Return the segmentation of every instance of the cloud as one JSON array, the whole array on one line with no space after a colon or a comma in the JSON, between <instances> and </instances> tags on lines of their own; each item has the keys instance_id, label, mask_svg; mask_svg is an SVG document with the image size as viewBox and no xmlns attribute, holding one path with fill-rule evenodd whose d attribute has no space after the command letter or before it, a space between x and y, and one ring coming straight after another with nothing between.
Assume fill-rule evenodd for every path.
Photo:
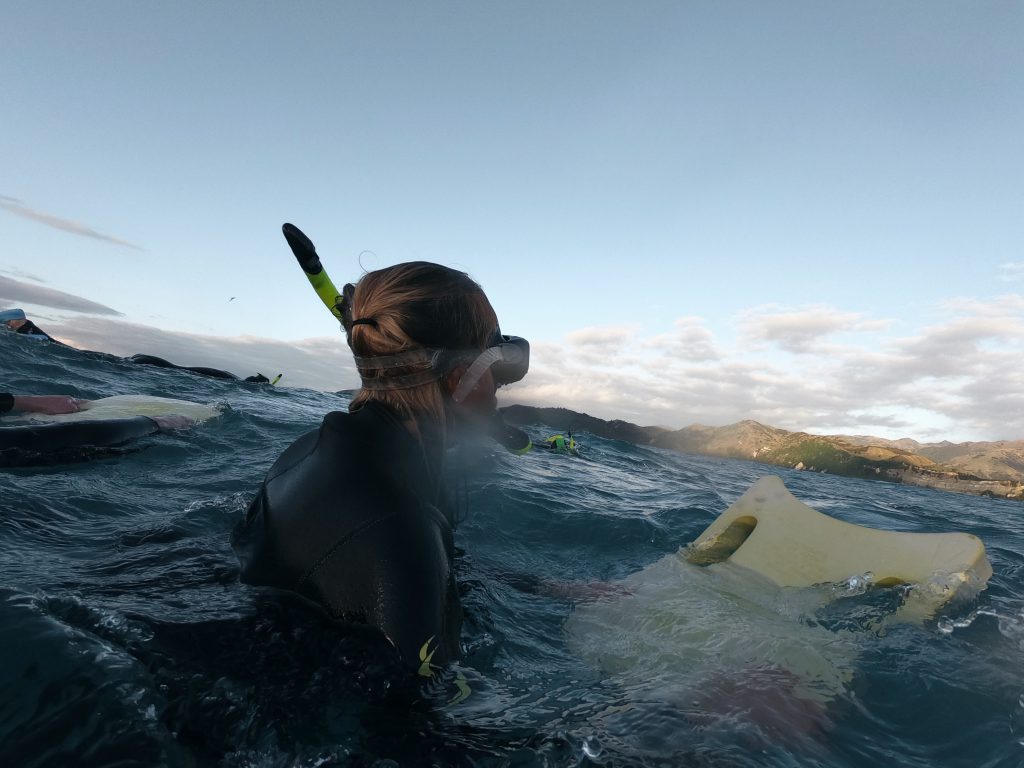
<instances>
[{"instance_id":1,"label":"cloud","mask_svg":"<svg viewBox=\"0 0 1024 768\"><path fill-rule=\"evenodd\" d=\"M659 351L665 362L670 365L681 360L698 361L718 360L720 356L714 336L706 327L702 319L695 317L684 317L675 321L674 332L658 335L644 341L641 346Z\"/></svg>"},{"instance_id":2,"label":"cloud","mask_svg":"<svg viewBox=\"0 0 1024 768\"><path fill-rule=\"evenodd\" d=\"M102 352L124 357L139 353L158 356L180 366L205 366L229 371L243 378L258 372L270 377L283 372L282 384L331 391L356 387L359 381L348 347L336 336L286 341L247 336L239 337L224 337L168 331L139 324L96 317L80 317L72 321L44 326L43 330L58 339L77 348Z\"/></svg>"},{"instance_id":3,"label":"cloud","mask_svg":"<svg viewBox=\"0 0 1024 768\"><path fill-rule=\"evenodd\" d=\"M990 299L982 300L962 297L954 298L942 303L940 307L941 311L964 316L1015 317L1024 314L1024 295L1016 294L1007 294Z\"/></svg>"},{"instance_id":4,"label":"cloud","mask_svg":"<svg viewBox=\"0 0 1024 768\"><path fill-rule=\"evenodd\" d=\"M22 270L8 267L4 267L3 269L0 269L0 273L16 278L26 279L38 283L43 283L47 282L46 280L33 274L26 272Z\"/></svg>"},{"instance_id":5,"label":"cloud","mask_svg":"<svg viewBox=\"0 0 1024 768\"><path fill-rule=\"evenodd\" d=\"M98 315L122 316L120 312L104 305L79 296L39 285L27 283L0 275L0 298L15 302Z\"/></svg>"},{"instance_id":6,"label":"cloud","mask_svg":"<svg viewBox=\"0 0 1024 768\"><path fill-rule=\"evenodd\" d=\"M1016 282L1024 280L1024 262L1008 262L1000 265L1000 279L1005 282Z\"/></svg>"},{"instance_id":7,"label":"cloud","mask_svg":"<svg viewBox=\"0 0 1024 768\"><path fill-rule=\"evenodd\" d=\"M804 354L828 351L822 344L823 339L839 332L881 330L888 324L883 320L866 320L862 314L843 312L824 306L785 309L772 305L751 309L741 315L740 331L749 341L775 344L783 350L798 354Z\"/></svg>"},{"instance_id":8,"label":"cloud","mask_svg":"<svg viewBox=\"0 0 1024 768\"><path fill-rule=\"evenodd\" d=\"M636 334L637 328L633 326L611 326L607 327L587 327L567 334L566 343L572 347L600 350L607 350L620 348L624 345Z\"/></svg>"},{"instance_id":9,"label":"cloud","mask_svg":"<svg viewBox=\"0 0 1024 768\"><path fill-rule=\"evenodd\" d=\"M65 219L43 212L29 208L21 201L12 197L0 195L0 207L10 212L53 228L86 237L137 250L143 250L139 246L122 239L101 233L83 224Z\"/></svg>"},{"instance_id":10,"label":"cloud","mask_svg":"<svg viewBox=\"0 0 1024 768\"><path fill-rule=\"evenodd\" d=\"M543 405L562 405L605 418L621 418L640 423L680 427L695 423L722 425L749 418L791 430L874 433L894 438L1024 439L1024 312L1020 312L1021 297L1009 296L989 301L964 299L937 306L944 319L897 336L889 333L890 323L858 313L815 307L797 311L758 307L737 319L738 342L729 349L713 343L713 336L699 318L681 318L674 333L646 336L638 329L632 346L651 353L646 357L612 351L595 367L566 344L541 344L528 378L502 392L504 401ZM679 348L704 340L716 354L678 357ZM855 331L858 336L842 345L826 344L827 335ZM766 343L799 355L779 357ZM751 330L755 318L766 321L762 332Z\"/></svg>"}]
</instances>

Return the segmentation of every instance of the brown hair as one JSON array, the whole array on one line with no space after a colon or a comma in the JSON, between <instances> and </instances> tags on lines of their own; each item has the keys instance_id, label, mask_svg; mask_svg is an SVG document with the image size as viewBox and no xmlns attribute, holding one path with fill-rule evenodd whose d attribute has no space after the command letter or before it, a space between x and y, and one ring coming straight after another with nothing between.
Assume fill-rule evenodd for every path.
<instances>
[{"instance_id":1,"label":"brown hair","mask_svg":"<svg viewBox=\"0 0 1024 768\"><path fill-rule=\"evenodd\" d=\"M349 345L356 357L387 356L420 348L442 348L452 350L482 350L486 348L497 326L497 317L482 288L465 273L431 262L409 262L366 273L354 287L346 286L343 321ZM350 410L355 410L370 401L378 401L388 406L402 418L427 418L441 425L445 423L445 395L443 380L434 379L422 384L400 389L361 389L350 405ZM363 380L384 375L404 375L429 370L429 363L412 363L398 371L362 371ZM368 322L353 324L354 319Z\"/></svg>"}]
</instances>

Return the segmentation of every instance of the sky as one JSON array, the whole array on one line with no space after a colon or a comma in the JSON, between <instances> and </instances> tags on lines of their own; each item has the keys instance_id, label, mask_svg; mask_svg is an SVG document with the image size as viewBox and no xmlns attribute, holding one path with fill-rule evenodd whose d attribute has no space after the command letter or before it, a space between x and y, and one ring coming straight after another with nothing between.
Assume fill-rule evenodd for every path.
<instances>
[{"instance_id":1,"label":"sky","mask_svg":"<svg viewBox=\"0 0 1024 768\"><path fill-rule=\"evenodd\" d=\"M279 231L288 220L310 235L336 284L356 280L365 271L409 260L431 260L467 271L485 288L506 332L528 337L533 347L531 374L501 392L502 402L565 406L603 417L664 426L721 425L749 418L788 429L926 440L1024 439L1024 4L1017 2L600 2L177 2L8 2L0 35L0 307L22 306L46 331L77 346L121 354L150 353L184 365L213 365L245 375L285 373L281 384L334 390L359 386L342 334L299 271Z\"/></svg>"}]
</instances>

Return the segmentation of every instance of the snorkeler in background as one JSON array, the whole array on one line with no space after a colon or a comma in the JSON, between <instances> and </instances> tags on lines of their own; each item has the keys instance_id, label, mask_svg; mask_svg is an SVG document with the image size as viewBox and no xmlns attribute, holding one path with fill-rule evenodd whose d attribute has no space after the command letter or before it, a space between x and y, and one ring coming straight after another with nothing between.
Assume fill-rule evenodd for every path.
<instances>
[{"instance_id":1,"label":"snorkeler in background","mask_svg":"<svg viewBox=\"0 0 1024 768\"><path fill-rule=\"evenodd\" d=\"M522 379L529 366L529 345L525 340L501 335L494 310L480 286L462 272L432 263L412 262L370 272L343 293L341 320L363 384L347 412L328 413L319 429L302 436L276 460L244 519L231 536L246 583L290 590L312 600L334 618L360 622L378 628L411 671L429 679L447 663L458 658L462 611L453 568L453 516L441 481L445 452L456 429L475 424L486 432L496 419L496 387Z\"/></svg>"}]
</instances>

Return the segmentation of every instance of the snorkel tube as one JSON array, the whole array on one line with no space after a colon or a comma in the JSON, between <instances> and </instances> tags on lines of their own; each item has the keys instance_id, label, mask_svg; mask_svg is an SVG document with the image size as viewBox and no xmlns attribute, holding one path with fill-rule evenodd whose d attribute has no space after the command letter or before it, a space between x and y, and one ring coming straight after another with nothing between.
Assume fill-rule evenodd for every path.
<instances>
[{"instance_id":1,"label":"snorkel tube","mask_svg":"<svg viewBox=\"0 0 1024 768\"><path fill-rule=\"evenodd\" d=\"M343 296L337 289L324 269L312 241L300 230L290 223L285 223L282 227L283 234L289 245L299 265L302 269L308 280L320 299L337 320L342 321L342 312Z\"/></svg>"},{"instance_id":2,"label":"snorkel tube","mask_svg":"<svg viewBox=\"0 0 1024 768\"><path fill-rule=\"evenodd\" d=\"M285 223L282 227L283 234L305 276L323 303L336 319L344 325L344 295L338 291L322 264L312 241L297 227L290 223ZM520 455L527 453L532 447L532 442L526 432L505 424L497 410L488 422L486 431L489 436L511 452ZM483 374L482 370L477 372L476 381ZM467 395L468 391L459 393L462 399Z\"/></svg>"}]
</instances>

